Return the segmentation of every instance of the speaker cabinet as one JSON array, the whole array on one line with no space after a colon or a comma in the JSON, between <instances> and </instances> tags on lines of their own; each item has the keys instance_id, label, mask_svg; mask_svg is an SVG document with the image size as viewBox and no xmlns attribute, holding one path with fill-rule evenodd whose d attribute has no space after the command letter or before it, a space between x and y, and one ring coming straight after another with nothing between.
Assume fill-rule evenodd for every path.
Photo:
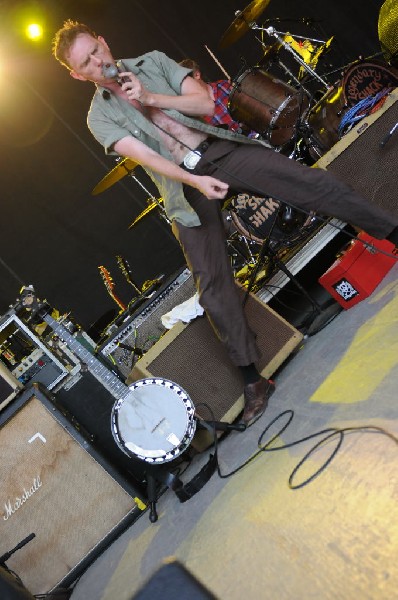
<instances>
[{"instance_id":1,"label":"speaker cabinet","mask_svg":"<svg viewBox=\"0 0 398 600\"><path fill-rule=\"evenodd\" d=\"M28 590L33 594L43 594L61 585L65 587L75 580L111 541L136 519L140 512L134 499L136 494L133 488L113 475L111 467L91 449L86 441L68 424L42 391L37 388L27 390L2 413L0 433L0 442L2 450L1 473L1 499L2 515L0 529L0 555L9 552L30 534L36 534L32 540L14 553L7 561L8 568L16 572Z\"/></svg>"},{"instance_id":2,"label":"speaker cabinet","mask_svg":"<svg viewBox=\"0 0 398 600\"><path fill-rule=\"evenodd\" d=\"M395 88L388 96L382 108L360 121L339 141L323 156L318 160L314 167L323 168L333 173L340 179L350 185L367 199L372 202L398 216L398 196L396 190L396 180L398 144L398 126L388 138L390 133L398 122L398 88Z\"/></svg>"},{"instance_id":3,"label":"speaker cabinet","mask_svg":"<svg viewBox=\"0 0 398 600\"><path fill-rule=\"evenodd\" d=\"M178 323L157 342L136 364L128 378L129 383L141 379L155 376L170 379L185 389L201 415L205 418L233 422L243 409L243 384L240 370L231 363L226 351L212 329L206 317L199 317L187 324ZM302 340L302 334L255 296L250 294L245 306L245 310L250 327L257 335L257 342L262 353L258 368L264 377L270 377ZM192 445L198 449L202 449L202 441L198 442L195 435ZM213 416L203 407L198 407L203 403L209 405Z\"/></svg>"}]
</instances>

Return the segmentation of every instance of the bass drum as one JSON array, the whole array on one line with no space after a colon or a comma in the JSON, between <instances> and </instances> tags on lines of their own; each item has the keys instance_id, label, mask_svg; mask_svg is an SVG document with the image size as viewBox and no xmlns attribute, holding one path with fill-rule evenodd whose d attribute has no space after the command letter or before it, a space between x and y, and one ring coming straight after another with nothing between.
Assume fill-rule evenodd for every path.
<instances>
[{"instance_id":1,"label":"bass drum","mask_svg":"<svg viewBox=\"0 0 398 600\"><path fill-rule=\"evenodd\" d=\"M189 447L196 429L195 408L187 393L174 382L160 378L149 378L136 381L130 388L126 396L116 402L112 410L111 423L114 439L123 452L131 457L138 458L150 464L161 464L169 462L175 459Z\"/></svg>"},{"instance_id":2,"label":"bass drum","mask_svg":"<svg viewBox=\"0 0 398 600\"><path fill-rule=\"evenodd\" d=\"M260 197L251 195L247 193L242 193L237 196L232 198L229 208L231 219L238 231L249 240L261 244L268 238L273 242L277 242L289 239L299 233L301 226L307 221L307 215L269 197Z\"/></svg>"},{"instance_id":3,"label":"bass drum","mask_svg":"<svg viewBox=\"0 0 398 600\"><path fill-rule=\"evenodd\" d=\"M298 120L304 116L308 108L309 102L303 91L299 91L272 76L258 66L247 70L234 82L229 98L228 109L233 119L243 123L258 133L276 147L284 145L293 138Z\"/></svg>"},{"instance_id":4,"label":"bass drum","mask_svg":"<svg viewBox=\"0 0 398 600\"><path fill-rule=\"evenodd\" d=\"M312 158L316 160L330 149L339 139L339 128L342 118L347 110L358 104L361 100L398 86L398 72L379 62L358 61L347 68L343 73L342 79L329 89L326 93L310 111L308 117L308 124L310 132L309 141L309 152Z\"/></svg>"}]
</instances>

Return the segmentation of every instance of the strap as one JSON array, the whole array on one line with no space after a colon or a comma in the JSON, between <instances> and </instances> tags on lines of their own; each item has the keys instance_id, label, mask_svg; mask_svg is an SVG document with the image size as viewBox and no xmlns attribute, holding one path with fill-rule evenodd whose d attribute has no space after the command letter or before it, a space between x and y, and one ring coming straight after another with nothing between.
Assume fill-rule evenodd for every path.
<instances>
[{"instance_id":1,"label":"strap","mask_svg":"<svg viewBox=\"0 0 398 600\"><path fill-rule=\"evenodd\" d=\"M216 470L218 464L217 451L213 454L211 454L208 461L202 468L190 481L183 485L180 479L177 480L177 485L171 489L175 492L181 503L185 502L198 492L207 482Z\"/></svg>"},{"instance_id":2,"label":"strap","mask_svg":"<svg viewBox=\"0 0 398 600\"><path fill-rule=\"evenodd\" d=\"M207 462L195 476L188 482L185 485L178 476L170 473L161 473L160 478L165 485L174 491L181 503L184 503L197 493L207 482L216 470L218 466L217 443L215 440L215 450L214 454L210 454L209 460ZM201 421L201 425L212 433L215 434L215 428L203 421Z\"/></svg>"}]
</instances>

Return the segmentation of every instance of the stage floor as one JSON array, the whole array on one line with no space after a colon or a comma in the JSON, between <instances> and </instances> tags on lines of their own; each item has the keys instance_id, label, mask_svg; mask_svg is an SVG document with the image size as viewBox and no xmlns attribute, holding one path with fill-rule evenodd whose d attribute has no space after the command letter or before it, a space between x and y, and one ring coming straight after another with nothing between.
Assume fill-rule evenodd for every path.
<instances>
[{"instance_id":1,"label":"stage floor","mask_svg":"<svg viewBox=\"0 0 398 600\"><path fill-rule=\"evenodd\" d=\"M78 581L71 596L73 600L130 600L164 562L172 557L179 561L218 598L231 600L268 598L273 600L320 599L393 599L398 587L398 509L397 440L383 434L381 430L398 437L398 264L388 274L370 298L340 314L323 330L306 340L276 376L277 388L264 415L244 433L231 432L218 446L221 474L227 475L258 452L258 440L271 421L288 410L263 438L263 444L293 415L291 423L273 445L289 444L328 428L355 428L350 432L335 435L311 454L293 478L293 485L300 485L322 468L341 442L334 458L318 476L298 490L289 488L289 479L293 471L321 436L275 452L261 452L239 472L227 478L215 474L199 493L182 505L173 492L167 491L158 502L159 521L151 525L147 511L107 549ZM188 480L208 458L207 451L194 460L183 477ZM181 585L179 598L189 597Z\"/></svg>"}]
</instances>

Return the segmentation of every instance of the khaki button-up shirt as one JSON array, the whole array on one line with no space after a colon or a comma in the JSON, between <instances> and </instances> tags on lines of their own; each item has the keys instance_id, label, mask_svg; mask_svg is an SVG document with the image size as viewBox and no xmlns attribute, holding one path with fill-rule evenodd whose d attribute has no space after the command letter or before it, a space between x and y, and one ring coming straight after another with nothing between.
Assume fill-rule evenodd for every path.
<instances>
[{"instance_id":1,"label":"khaki button-up shirt","mask_svg":"<svg viewBox=\"0 0 398 600\"><path fill-rule=\"evenodd\" d=\"M93 98L88 115L88 126L93 135L104 147L107 154L117 154L112 148L116 142L130 134L167 159L174 162L173 157L162 142L157 127L132 105L105 88L98 86ZM125 59L121 61L122 68L135 74L149 91L156 94L180 95L182 81L191 71L181 66L161 52L153 51L133 59ZM200 225L199 217L189 204L184 195L182 184L145 167L146 171L156 185L163 199L166 213L169 218L189 227ZM175 110L163 109L169 116L188 127L196 129L217 138L251 144L258 143L268 146L268 143L253 140L227 130L216 128L206 123L202 119L187 116Z\"/></svg>"}]
</instances>

